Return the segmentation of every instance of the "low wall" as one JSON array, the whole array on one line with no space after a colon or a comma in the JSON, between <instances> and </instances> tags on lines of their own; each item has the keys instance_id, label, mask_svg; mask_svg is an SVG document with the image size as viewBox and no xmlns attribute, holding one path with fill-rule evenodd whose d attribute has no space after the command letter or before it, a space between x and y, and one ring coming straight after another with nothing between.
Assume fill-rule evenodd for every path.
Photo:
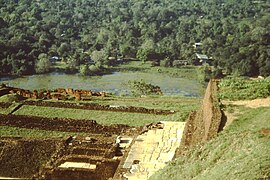
<instances>
[{"instance_id":1,"label":"low wall","mask_svg":"<svg viewBox=\"0 0 270 180\"><path fill-rule=\"evenodd\" d=\"M187 122L185 126L184 133L182 139L181 144L177 151L176 156L181 154L191 146L196 145L196 144L205 142L216 136L218 132L222 129L223 114L219 106L219 100L217 96L218 86L218 81L216 80L210 80L208 84L202 104L202 106L198 111L190 113Z\"/></svg>"}]
</instances>

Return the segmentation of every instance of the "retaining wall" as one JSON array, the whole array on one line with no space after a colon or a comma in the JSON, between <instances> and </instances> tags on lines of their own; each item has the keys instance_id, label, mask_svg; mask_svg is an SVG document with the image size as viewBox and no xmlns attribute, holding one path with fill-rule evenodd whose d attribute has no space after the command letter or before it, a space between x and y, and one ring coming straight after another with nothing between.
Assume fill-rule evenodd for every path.
<instances>
[{"instance_id":1,"label":"retaining wall","mask_svg":"<svg viewBox=\"0 0 270 180\"><path fill-rule=\"evenodd\" d=\"M180 148L178 148L176 155L176 157L181 154L191 146L193 146L200 143L203 143L215 137L222 128L223 114L219 106L219 100L217 96L218 86L218 81L216 80L210 80L208 84L202 104L202 106L198 111L190 113L185 127L183 136L181 142Z\"/></svg>"}]
</instances>

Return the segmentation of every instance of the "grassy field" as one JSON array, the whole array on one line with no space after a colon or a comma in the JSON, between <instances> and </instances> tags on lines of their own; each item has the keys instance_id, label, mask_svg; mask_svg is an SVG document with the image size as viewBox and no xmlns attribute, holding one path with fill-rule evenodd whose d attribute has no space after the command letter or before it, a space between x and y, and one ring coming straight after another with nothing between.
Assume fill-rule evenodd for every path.
<instances>
[{"instance_id":1,"label":"grassy field","mask_svg":"<svg viewBox=\"0 0 270 180\"><path fill-rule=\"evenodd\" d=\"M157 179L221 179L246 179L270 179L270 145L269 136L263 135L259 132L263 128L270 128L270 108L262 108L252 109L241 107L241 113L235 121L216 138L201 146L189 150L188 154L179 158L171 163L166 167L151 177L152 180ZM236 112L238 107L234 105L235 110Z\"/></svg>"},{"instance_id":2,"label":"grassy field","mask_svg":"<svg viewBox=\"0 0 270 180\"><path fill-rule=\"evenodd\" d=\"M134 98L130 97L124 98L115 98L101 99L97 99L92 101L101 104L107 105L132 106L136 106L148 108L162 109L167 110L173 110L177 112L175 114L167 115L159 115L149 114L135 113L121 112L99 111L90 110L72 109L63 108L45 107L24 105L18 110L13 114L22 115L28 115L45 117L54 118L52 117L67 118L78 119L95 120L99 123L108 125L113 124L126 124L132 126L142 126L149 123L163 121L185 121L190 111L192 111L198 108L200 103L200 99L196 98L190 98L158 97Z\"/></svg>"}]
</instances>

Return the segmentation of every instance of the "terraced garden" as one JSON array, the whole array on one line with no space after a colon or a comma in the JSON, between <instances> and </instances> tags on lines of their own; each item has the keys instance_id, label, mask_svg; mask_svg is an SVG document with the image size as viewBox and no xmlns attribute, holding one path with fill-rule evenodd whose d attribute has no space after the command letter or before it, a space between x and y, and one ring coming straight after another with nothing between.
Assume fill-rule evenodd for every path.
<instances>
[{"instance_id":1,"label":"terraced garden","mask_svg":"<svg viewBox=\"0 0 270 180\"><path fill-rule=\"evenodd\" d=\"M18 166L15 171L11 167L9 172L0 174L0 176L17 177L23 178L34 177L40 178L44 177L49 178L57 178L65 176L66 179L80 176L83 180L89 177L101 178L106 179L113 176L116 169L122 158L121 153L118 160L111 159L120 153L114 140L119 136L135 137L141 132L144 125L161 121L184 121L190 111L194 110L199 106L200 98L178 98L165 96L163 97L154 96L140 97L119 97L115 96L103 97L91 97L91 101L34 100L23 98L19 95L15 94L8 94L0 97L0 114L1 148L5 150L2 155L2 159L9 156L9 152L13 152L17 157L22 156L22 152L13 150L19 142L23 147L34 139L40 141L50 139L62 144L61 146L52 147L47 159L39 163L24 165L22 161L17 165L14 159L7 167ZM93 169L82 169L74 171L62 167L64 163L71 164L80 164L85 163L89 167L96 167ZM42 148L39 143L33 145L28 152L33 155L30 160L34 159L39 157L37 150ZM65 143L71 137L76 137L77 145L70 146ZM105 149L98 147L98 143L107 144ZM81 142L86 142L87 148L81 147ZM110 151L111 155L108 158L105 152ZM53 146L53 143L45 145L47 146ZM90 137L86 141L85 137ZM14 147L9 145L14 143ZM107 167L108 171L104 171ZM96 148L89 148L91 146Z\"/></svg>"}]
</instances>

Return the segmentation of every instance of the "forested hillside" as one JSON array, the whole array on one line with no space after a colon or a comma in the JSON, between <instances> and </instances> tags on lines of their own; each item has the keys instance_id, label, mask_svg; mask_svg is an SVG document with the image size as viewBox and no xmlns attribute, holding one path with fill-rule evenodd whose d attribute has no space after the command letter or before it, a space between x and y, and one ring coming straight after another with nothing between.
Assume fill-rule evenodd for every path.
<instances>
[{"instance_id":1,"label":"forested hillside","mask_svg":"<svg viewBox=\"0 0 270 180\"><path fill-rule=\"evenodd\" d=\"M261 75L265 76L270 74L270 0L264 0L255 1L249 0L143 0L139 1L134 0L26 0L0 0L0 74L12 74L16 75L27 74L32 74L38 71L36 67L38 63L49 63L48 58L56 56L72 65L84 64L94 50L101 50L109 55L117 48L124 56L136 57L142 60L155 59L163 59L167 57L171 59L180 59L194 61L194 49L192 45L196 42L202 42L202 53L214 58L214 66L223 68L229 73L237 73L241 75Z\"/></svg>"}]
</instances>

